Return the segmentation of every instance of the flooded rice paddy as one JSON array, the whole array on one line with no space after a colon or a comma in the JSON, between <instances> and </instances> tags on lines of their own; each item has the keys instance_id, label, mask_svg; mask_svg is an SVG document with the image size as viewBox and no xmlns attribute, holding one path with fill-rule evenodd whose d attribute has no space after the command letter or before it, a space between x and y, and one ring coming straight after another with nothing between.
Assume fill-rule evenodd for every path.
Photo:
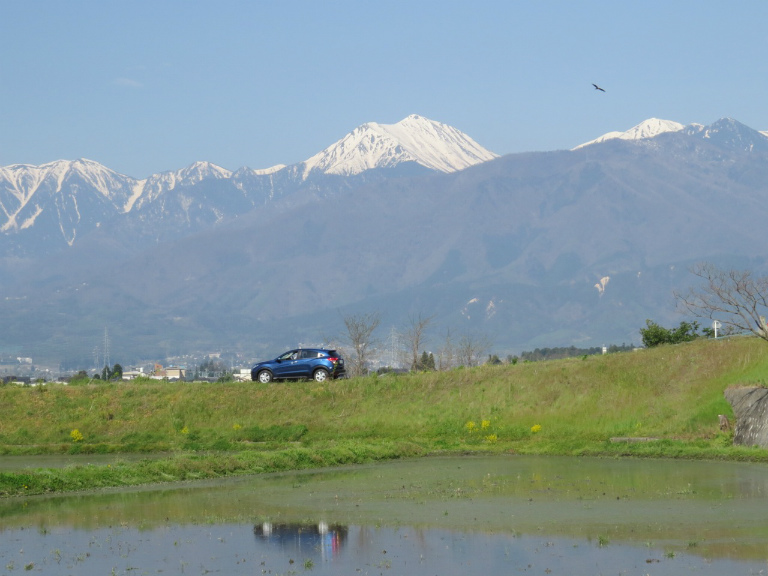
<instances>
[{"instance_id":1,"label":"flooded rice paddy","mask_svg":"<svg viewBox=\"0 0 768 576\"><path fill-rule=\"evenodd\" d=\"M591 575L600 574L768 574L768 466L748 463L509 456L436 457L360 466L70 495L0 500L0 575L28 573L52 574L202 574L251 575L314 574L439 575L492 574Z\"/></svg>"}]
</instances>

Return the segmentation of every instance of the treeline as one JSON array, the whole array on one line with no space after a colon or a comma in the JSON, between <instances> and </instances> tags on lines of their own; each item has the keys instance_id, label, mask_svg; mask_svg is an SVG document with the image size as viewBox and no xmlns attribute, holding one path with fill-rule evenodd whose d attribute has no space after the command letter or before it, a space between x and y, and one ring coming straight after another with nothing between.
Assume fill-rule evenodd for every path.
<instances>
[{"instance_id":1,"label":"treeline","mask_svg":"<svg viewBox=\"0 0 768 576\"><path fill-rule=\"evenodd\" d=\"M537 348L532 351L523 351L520 355L520 361L537 361L561 359L581 356L602 354L602 347L578 348L574 346L569 347ZM622 343L621 345L611 345L607 347L607 353L613 353L634 350L634 345Z\"/></svg>"}]
</instances>

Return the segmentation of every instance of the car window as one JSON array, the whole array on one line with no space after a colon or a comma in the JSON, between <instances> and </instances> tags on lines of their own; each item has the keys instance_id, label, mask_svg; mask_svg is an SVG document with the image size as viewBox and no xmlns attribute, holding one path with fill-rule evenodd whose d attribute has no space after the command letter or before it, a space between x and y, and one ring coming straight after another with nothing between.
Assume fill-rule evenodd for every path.
<instances>
[{"instance_id":1,"label":"car window","mask_svg":"<svg viewBox=\"0 0 768 576\"><path fill-rule=\"evenodd\" d=\"M308 359L315 358L318 356L317 355L316 351L308 350L303 350L301 356L302 359Z\"/></svg>"},{"instance_id":2,"label":"car window","mask_svg":"<svg viewBox=\"0 0 768 576\"><path fill-rule=\"evenodd\" d=\"M287 352L282 355L277 359L279 360L289 360L294 359L298 357L297 351L296 350L292 350L292 351Z\"/></svg>"}]
</instances>

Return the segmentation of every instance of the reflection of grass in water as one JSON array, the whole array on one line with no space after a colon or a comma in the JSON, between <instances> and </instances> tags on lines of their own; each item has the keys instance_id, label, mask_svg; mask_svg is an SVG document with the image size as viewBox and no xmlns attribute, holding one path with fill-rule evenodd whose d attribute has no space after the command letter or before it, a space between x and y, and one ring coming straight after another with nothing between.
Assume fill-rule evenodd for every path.
<instances>
[{"instance_id":1,"label":"reflection of grass in water","mask_svg":"<svg viewBox=\"0 0 768 576\"><path fill-rule=\"evenodd\" d=\"M435 527L457 531L502 532L520 536L542 534L586 538L612 544L653 542L664 549L711 557L765 557L768 528L764 523L760 495L747 490L725 506L703 495L681 496L635 480L639 477L656 478L666 488L671 481L683 486L706 479L719 486L736 477L739 485L765 483L763 466L735 463L623 460L563 457L474 456L466 457L418 459L357 467L345 470L279 474L210 484L190 484L170 489L160 487L71 497L35 498L22 501L0 501L0 514L3 526L39 526L46 530L59 525L84 528L118 522L145 530L171 524L255 524L274 519L363 525ZM586 503L564 490L546 490L548 486L586 484L601 491ZM632 498L617 500L614 487L639 486ZM693 541L698 543L693 551L688 544Z\"/></svg>"}]
</instances>

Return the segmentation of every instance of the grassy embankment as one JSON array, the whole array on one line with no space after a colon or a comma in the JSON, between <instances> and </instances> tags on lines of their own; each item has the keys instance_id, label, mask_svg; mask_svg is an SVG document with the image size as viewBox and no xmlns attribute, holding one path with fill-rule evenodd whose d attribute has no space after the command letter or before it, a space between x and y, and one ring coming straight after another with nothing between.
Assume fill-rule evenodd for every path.
<instances>
[{"instance_id":1,"label":"grassy embankment","mask_svg":"<svg viewBox=\"0 0 768 576\"><path fill-rule=\"evenodd\" d=\"M156 381L21 388L10 384L0 388L0 454L137 452L169 452L168 457L106 466L74 466L63 469L0 473L0 495L29 494L336 465L441 452L481 451L547 454L610 455L768 460L768 450L731 447L731 436L718 430L718 414L733 415L722 391L730 385L763 384L768 375L768 345L752 337L705 341L626 353L554 361L453 370L449 372L360 378L320 385L313 382L258 384L165 383ZM643 442L615 442L616 437L657 439Z\"/></svg>"}]
</instances>

